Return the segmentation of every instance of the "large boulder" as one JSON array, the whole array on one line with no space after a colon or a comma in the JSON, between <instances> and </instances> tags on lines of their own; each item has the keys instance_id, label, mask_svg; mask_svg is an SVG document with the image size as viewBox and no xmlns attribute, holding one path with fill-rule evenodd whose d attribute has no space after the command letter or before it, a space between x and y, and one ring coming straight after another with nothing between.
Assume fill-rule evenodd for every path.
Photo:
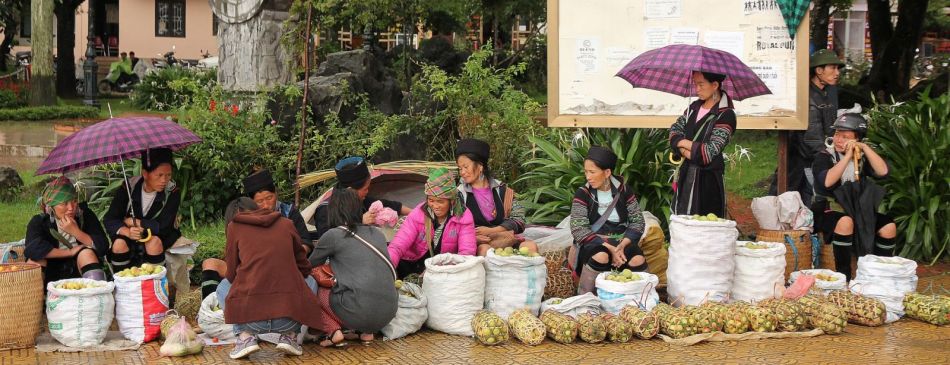
<instances>
[{"instance_id":1,"label":"large boulder","mask_svg":"<svg viewBox=\"0 0 950 365\"><path fill-rule=\"evenodd\" d=\"M0 166L0 200L12 199L20 192L24 184L22 179L14 168L7 166Z\"/></svg>"},{"instance_id":2,"label":"large boulder","mask_svg":"<svg viewBox=\"0 0 950 365\"><path fill-rule=\"evenodd\" d=\"M355 117L356 105L346 105L344 97L347 93L352 94L365 93L371 106L383 113L390 115L400 112L402 102L402 92L394 75L373 53L361 50L330 53L327 58L312 75L309 80L308 100L312 113L312 119L319 125L329 113L337 113L344 124L352 121ZM278 93L269 106L274 118L282 127L282 131L286 132L296 124L295 118L300 109L300 100L288 100ZM304 81L296 83L300 88L304 88L308 83Z\"/></svg>"}]
</instances>

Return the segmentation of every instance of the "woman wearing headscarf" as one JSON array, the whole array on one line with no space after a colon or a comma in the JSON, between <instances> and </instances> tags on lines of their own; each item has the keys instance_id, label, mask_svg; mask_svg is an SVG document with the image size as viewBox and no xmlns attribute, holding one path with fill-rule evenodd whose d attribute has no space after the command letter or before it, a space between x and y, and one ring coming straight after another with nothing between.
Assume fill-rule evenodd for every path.
<instances>
[{"instance_id":1,"label":"woman wearing headscarf","mask_svg":"<svg viewBox=\"0 0 950 365\"><path fill-rule=\"evenodd\" d=\"M670 146L675 159L685 159L678 170L674 186L674 194L672 204L672 213L679 215L707 214L712 213L724 218L726 211L726 205L723 176L725 167L723 153L736 127L736 118L733 102L722 89L722 83L725 79L726 75L695 71L693 75L693 80L699 99L691 104L684 114L677 119L670 129Z\"/></svg>"},{"instance_id":2,"label":"woman wearing headscarf","mask_svg":"<svg viewBox=\"0 0 950 365\"><path fill-rule=\"evenodd\" d=\"M592 145L584 162L584 170L587 183L576 191L572 203L570 223L577 258L572 264L576 274L580 276L578 294L583 294L593 291L596 277L599 273L613 269L637 271L646 271L647 266L643 252L639 246L639 242L644 230L645 222L636 197L620 176L613 174L617 161L617 156L609 149Z\"/></svg>"},{"instance_id":3,"label":"woman wearing headscarf","mask_svg":"<svg viewBox=\"0 0 950 365\"><path fill-rule=\"evenodd\" d=\"M99 258L103 256L108 248L108 241L100 223L94 212L84 203L78 203L77 193L71 181L63 175L48 183L39 199L41 213L34 216L27 225L26 241L24 254L29 261L40 264L43 268L45 283L68 278L82 277L97 280L106 280Z\"/></svg>"},{"instance_id":4,"label":"woman wearing headscarf","mask_svg":"<svg viewBox=\"0 0 950 365\"><path fill-rule=\"evenodd\" d=\"M458 142L455 155L461 181L458 188L460 203L470 210L474 219L479 256L485 256L488 250L493 248L510 247L518 248L525 247L531 252L537 252L537 245L532 241L527 241L517 235L525 231L524 208L516 199L514 190L503 183L493 178L488 163L490 156L490 147L486 142L476 139L463 139Z\"/></svg>"},{"instance_id":5,"label":"woman wearing headscarf","mask_svg":"<svg viewBox=\"0 0 950 365\"><path fill-rule=\"evenodd\" d=\"M336 188L348 188L356 193L362 207L362 223L367 224L374 224L376 220L375 213L369 212L370 205L376 201L380 201L385 208L390 208L401 216L408 215L411 211L410 207L406 207L400 202L381 199L368 195L371 187L371 176L366 160L362 157L355 156L342 159L334 167L337 178ZM333 189L326 198L322 200L315 212L315 224L317 231L312 238L316 240L321 238L328 230L335 227L329 224L328 213L328 207L333 198L332 193L338 189Z\"/></svg>"},{"instance_id":6,"label":"woman wearing headscarf","mask_svg":"<svg viewBox=\"0 0 950 365\"><path fill-rule=\"evenodd\" d=\"M141 160L142 168L141 175L130 179L116 192L111 204L103 219L105 227L112 240L109 254L113 272L117 272L129 267L143 263L158 265L165 265L165 251L173 245L182 234L175 224L182 195L172 180L172 168L173 160L172 151L165 148L143 151Z\"/></svg>"},{"instance_id":7,"label":"woman wearing headscarf","mask_svg":"<svg viewBox=\"0 0 950 365\"><path fill-rule=\"evenodd\" d=\"M426 201L415 207L408 216L388 246L388 252L393 263L397 268L398 277L402 278L410 274L421 274L425 269L424 260L435 255L446 253L465 255L475 255L476 249L475 228L471 212L458 203L455 178L446 168L438 168L431 172L425 185Z\"/></svg>"}]
</instances>

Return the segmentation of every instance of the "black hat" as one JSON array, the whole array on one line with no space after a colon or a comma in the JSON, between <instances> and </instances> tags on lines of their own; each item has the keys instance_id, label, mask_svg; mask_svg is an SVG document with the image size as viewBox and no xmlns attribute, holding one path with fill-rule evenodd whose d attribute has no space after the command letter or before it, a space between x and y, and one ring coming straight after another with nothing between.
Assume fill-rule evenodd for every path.
<instances>
[{"instance_id":1,"label":"black hat","mask_svg":"<svg viewBox=\"0 0 950 365\"><path fill-rule=\"evenodd\" d=\"M617 155L607 148L599 146L591 146L588 152L586 159L592 160L601 168L614 170L618 159Z\"/></svg>"},{"instance_id":2,"label":"black hat","mask_svg":"<svg viewBox=\"0 0 950 365\"><path fill-rule=\"evenodd\" d=\"M830 129L836 130L849 131L854 131L859 139L864 137L867 132L867 121L861 114L855 113L847 113L838 117Z\"/></svg>"},{"instance_id":3,"label":"black hat","mask_svg":"<svg viewBox=\"0 0 950 365\"><path fill-rule=\"evenodd\" d=\"M370 173L365 159L361 157L347 157L338 162L334 169L337 176L338 186L352 188L356 189L362 187L370 176Z\"/></svg>"},{"instance_id":4,"label":"black hat","mask_svg":"<svg viewBox=\"0 0 950 365\"><path fill-rule=\"evenodd\" d=\"M243 181L244 190L247 195L252 195L263 189L275 185L271 172L265 168L246 177Z\"/></svg>"},{"instance_id":5,"label":"black hat","mask_svg":"<svg viewBox=\"0 0 950 365\"><path fill-rule=\"evenodd\" d=\"M463 139L458 141L455 155L457 157L463 154L472 154L483 160L480 162L488 162L490 155L490 148L489 144L481 140L468 138L470 139Z\"/></svg>"},{"instance_id":6,"label":"black hat","mask_svg":"<svg viewBox=\"0 0 950 365\"><path fill-rule=\"evenodd\" d=\"M147 171L151 171L161 164L166 163L173 164L173 155L171 150L167 148L157 148L143 151L141 159L143 169Z\"/></svg>"}]
</instances>

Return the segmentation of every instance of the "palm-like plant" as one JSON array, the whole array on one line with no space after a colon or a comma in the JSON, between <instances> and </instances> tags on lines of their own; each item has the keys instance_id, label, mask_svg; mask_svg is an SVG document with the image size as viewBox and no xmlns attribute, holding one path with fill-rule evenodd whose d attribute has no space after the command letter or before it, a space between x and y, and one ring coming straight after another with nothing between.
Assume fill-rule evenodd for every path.
<instances>
[{"instance_id":1,"label":"palm-like plant","mask_svg":"<svg viewBox=\"0 0 950 365\"><path fill-rule=\"evenodd\" d=\"M618 156L617 168L614 173L622 177L636 195L642 208L654 213L664 221L669 214L672 191L669 184L671 166L662 158L667 151L667 131L656 129L591 129L577 132L562 130L555 132L550 140L532 137L530 139L534 146L523 166L526 171L518 181L529 187L524 197L524 203L529 213L529 222L540 224L554 224L568 216L575 191L585 183L583 161L591 145L610 147Z\"/></svg>"}]
</instances>

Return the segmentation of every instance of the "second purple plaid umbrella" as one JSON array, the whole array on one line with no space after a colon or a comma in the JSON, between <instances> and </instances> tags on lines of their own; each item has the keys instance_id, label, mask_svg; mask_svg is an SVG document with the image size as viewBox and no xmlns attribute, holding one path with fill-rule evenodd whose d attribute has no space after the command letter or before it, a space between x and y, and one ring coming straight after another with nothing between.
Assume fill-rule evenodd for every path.
<instances>
[{"instance_id":1,"label":"second purple plaid umbrella","mask_svg":"<svg viewBox=\"0 0 950 365\"><path fill-rule=\"evenodd\" d=\"M167 148L177 150L202 141L197 135L176 123L157 117L131 117L129 118L112 118L85 128L61 141L50 153L40 166L36 174L64 173L96 165L115 162L139 157L142 151L152 148Z\"/></svg>"},{"instance_id":2,"label":"second purple plaid umbrella","mask_svg":"<svg viewBox=\"0 0 950 365\"><path fill-rule=\"evenodd\" d=\"M727 75L722 88L733 100L741 100L752 97L771 93L767 86L751 69L735 56L727 52L697 45L671 45L648 51L633 59L615 75L629 82L635 87L656 90L686 97L695 96L692 78L692 71L700 71Z\"/></svg>"}]
</instances>

